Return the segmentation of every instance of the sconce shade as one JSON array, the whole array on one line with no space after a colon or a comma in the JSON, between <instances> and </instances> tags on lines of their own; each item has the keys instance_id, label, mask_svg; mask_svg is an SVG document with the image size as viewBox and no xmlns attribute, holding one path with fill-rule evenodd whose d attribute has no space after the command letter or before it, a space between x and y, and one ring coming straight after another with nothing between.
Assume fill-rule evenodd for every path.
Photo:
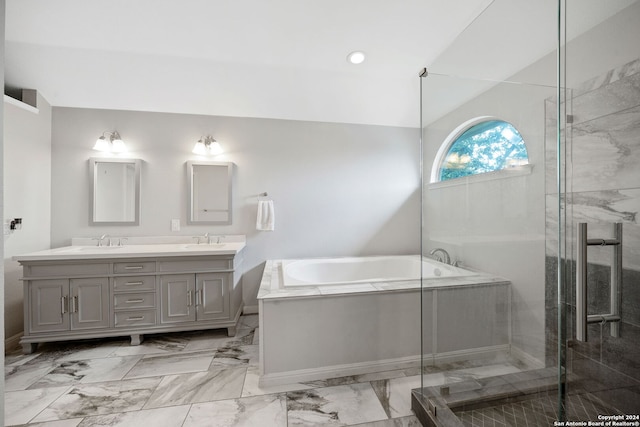
<instances>
[{"instance_id":1,"label":"sconce shade","mask_svg":"<svg viewBox=\"0 0 640 427\"><path fill-rule=\"evenodd\" d=\"M126 147L124 143L120 138L118 134L117 138L116 138L111 141L112 147L112 151L118 153L124 152L126 151ZM117 131L116 134L117 136Z\"/></svg>"},{"instance_id":2,"label":"sconce shade","mask_svg":"<svg viewBox=\"0 0 640 427\"><path fill-rule=\"evenodd\" d=\"M201 139L196 142L196 143L192 151L195 154L201 155L205 155L207 154L207 150L203 141Z\"/></svg>"},{"instance_id":3,"label":"sconce shade","mask_svg":"<svg viewBox=\"0 0 640 427\"><path fill-rule=\"evenodd\" d=\"M100 136L96 141L95 145L94 145L93 149L99 151L106 152L110 151L109 142L107 142L104 136Z\"/></svg>"},{"instance_id":4,"label":"sconce shade","mask_svg":"<svg viewBox=\"0 0 640 427\"><path fill-rule=\"evenodd\" d=\"M211 136L209 135L204 138L200 138L196 143L192 151L194 154L203 155L218 155L224 152L219 142L218 142Z\"/></svg>"},{"instance_id":5,"label":"sconce shade","mask_svg":"<svg viewBox=\"0 0 640 427\"><path fill-rule=\"evenodd\" d=\"M224 151L221 146L220 143L214 140L210 145L209 148L209 152L213 155L218 155L223 153Z\"/></svg>"},{"instance_id":6,"label":"sconce shade","mask_svg":"<svg viewBox=\"0 0 640 427\"><path fill-rule=\"evenodd\" d=\"M126 152L126 146L122 139L117 131L111 132L105 132L97 139L93 149L98 151L119 153ZM105 134L109 134L109 140L105 139Z\"/></svg>"}]
</instances>

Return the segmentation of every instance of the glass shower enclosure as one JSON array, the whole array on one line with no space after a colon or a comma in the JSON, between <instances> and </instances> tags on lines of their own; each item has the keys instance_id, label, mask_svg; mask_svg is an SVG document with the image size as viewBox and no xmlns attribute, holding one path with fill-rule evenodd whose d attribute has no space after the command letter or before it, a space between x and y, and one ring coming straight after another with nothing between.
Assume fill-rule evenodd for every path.
<instances>
[{"instance_id":1,"label":"glass shower enclosure","mask_svg":"<svg viewBox=\"0 0 640 427\"><path fill-rule=\"evenodd\" d=\"M602 416L633 416L640 413L640 255L640 228L636 219L640 206L640 69L640 1L560 0L528 11L528 5L494 0L445 53L420 74L422 147L422 256L441 259L442 249L449 255L449 261L475 274L458 278L422 277L421 324L422 367L420 389L414 391L412 406L423 425L484 425L484 421L507 425L552 425L557 421L600 421ZM528 160L499 171L441 180L449 146L473 123L500 119L511 124L522 136L527 149ZM515 38L523 50L536 51L534 62L499 46L503 37Z\"/></svg>"},{"instance_id":2,"label":"glass shower enclosure","mask_svg":"<svg viewBox=\"0 0 640 427\"><path fill-rule=\"evenodd\" d=\"M548 156L559 169L558 189L554 192L547 189L547 269L552 271L560 265L558 283L548 287L549 298L558 300L557 311L547 307L547 329L561 331L556 335L548 334L548 346L557 353L548 359L564 368L559 405L566 419L592 421L593 410L585 417L575 413L580 404L590 410L595 406L599 415L615 417L610 420L640 425L640 278L640 227L638 223L640 208L640 46L636 41L640 36L640 1L588 2L565 0L560 3L558 95L548 102L548 107L556 109L556 131L559 143L555 150L548 150ZM581 30L584 20L596 7L602 7L601 16L588 31ZM548 206L559 197L558 207L553 213ZM557 171L550 167L548 175ZM557 246L553 236L560 238Z\"/></svg>"}]
</instances>

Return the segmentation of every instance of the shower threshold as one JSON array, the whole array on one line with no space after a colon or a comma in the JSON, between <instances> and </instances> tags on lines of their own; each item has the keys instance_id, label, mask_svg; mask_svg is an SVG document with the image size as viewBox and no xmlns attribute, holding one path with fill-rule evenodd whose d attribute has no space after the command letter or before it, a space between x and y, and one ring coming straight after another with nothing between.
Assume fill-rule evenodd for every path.
<instances>
[{"instance_id":1,"label":"shower threshold","mask_svg":"<svg viewBox=\"0 0 640 427\"><path fill-rule=\"evenodd\" d=\"M541 369L492 377L412 390L411 402L412 409L424 427L448 427L501 425L512 426L553 426L558 419L557 367ZM598 421L598 415L620 415L619 411L612 409L598 398L587 393L581 394L569 394L565 399L566 419L578 421Z\"/></svg>"}]
</instances>

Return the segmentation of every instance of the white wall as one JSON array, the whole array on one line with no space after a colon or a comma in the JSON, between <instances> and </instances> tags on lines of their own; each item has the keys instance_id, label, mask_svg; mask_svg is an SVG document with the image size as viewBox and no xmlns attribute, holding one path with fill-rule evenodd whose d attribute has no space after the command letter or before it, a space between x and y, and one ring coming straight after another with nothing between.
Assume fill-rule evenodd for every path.
<instances>
[{"instance_id":1,"label":"white wall","mask_svg":"<svg viewBox=\"0 0 640 427\"><path fill-rule=\"evenodd\" d=\"M50 214L51 198L51 107L39 93L37 101L38 113L34 112L29 109L24 109L11 103L4 102L4 184L4 217L8 219L18 217L23 219L22 230L16 231L5 237L4 250L5 308L5 334L8 339L23 331L23 288L20 279L22 272L21 266L10 258L15 255L50 248L51 218Z\"/></svg>"},{"instance_id":2,"label":"white wall","mask_svg":"<svg viewBox=\"0 0 640 427\"><path fill-rule=\"evenodd\" d=\"M107 233L111 235L136 236L183 234L246 234L248 241L245 257L244 300L248 306L257 306L256 296L265 260L282 258L419 253L419 134L418 129L327 123L69 108L57 108L53 108L52 158L52 215L51 242L53 247L68 245L72 237L89 237ZM129 148L128 156L143 159L141 217L140 226L88 226L89 200L88 159L97 153L91 149L97 137L106 130L117 130ZM227 153L214 159L236 163L233 194L233 224L228 226L190 226L186 224L187 206L185 161L199 158L190 152L198 137L210 133L221 142ZM275 232L257 232L255 228L257 196L266 191L275 202L276 222ZM181 232L170 232L171 218L181 219Z\"/></svg>"},{"instance_id":3,"label":"white wall","mask_svg":"<svg viewBox=\"0 0 640 427\"><path fill-rule=\"evenodd\" d=\"M2 212L3 205L3 198L4 182L3 177L4 139L3 135L4 131L4 104L0 104L0 109L0 222L4 223L4 216ZM4 367L4 329L5 324L4 317L4 290L5 286L4 279L4 266L0 263L0 333L3 334L0 339L1 359ZM4 54L5 0L0 0L0 76L4 82ZM4 420L4 399L0 404L0 419ZM4 396L4 376L0 381L0 394ZM4 259L4 244L0 249L0 254Z\"/></svg>"}]
</instances>

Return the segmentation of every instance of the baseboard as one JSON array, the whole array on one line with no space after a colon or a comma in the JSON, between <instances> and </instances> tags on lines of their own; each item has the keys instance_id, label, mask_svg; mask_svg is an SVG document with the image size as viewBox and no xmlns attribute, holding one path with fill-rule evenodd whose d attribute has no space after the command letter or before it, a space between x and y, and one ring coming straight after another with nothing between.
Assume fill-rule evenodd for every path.
<instances>
[{"instance_id":1,"label":"baseboard","mask_svg":"<svg viewBox=\"0 0 640 427\"><path fill-rule=\"evenodd\" d=\"M364 362L298 370L279 373L266 374L261 376L259 382L259 387L268 387L287 384L292 384L304 382L349 376L368 374L379 372L401 369L415 368L420 366L421 356L414 356L378 361Z\"/></svg>"},{"instance_id":2,"label":"baseboard","mask_svg":"<svg viewBox=\"0 0 640 427\"><path fill-rule=\"evenodd\" d=\"M503 345L499 345L460 350L453 351L434 354L428 354L424 355L425 365L430 365L438 363L481 359L499 357L508 357L510 347L507 343Z\"/></svg>"},{"instance_id":3,"label":"baseboard","mask_svg":"<svg viewBox=\"0 0 640 427\"><path fill-rule=\"evenodd\" d=\"M530 354L525 352L519 348L512 345L511 348L511 354L514 358L519 360L525 364L528 369L541 369L545 367L545 364L539 359L535 357Z\"/></svg>"},{"instance_id":4,"label":"baseboard","mask_svg":"<svg viewBox=\"0 0 640 427\"><path fill-rule=\"evenodd\" d=\"M21 331L20 333L16 334L13 336L6 339L5 340L5 353L18 347L23 334Z\"/></svg>"},{"instance_id":5,"label":"baseboard","mask_svg":"<svg viewBox=\"0 0 640 427\"><path fill-rule=\"evenodd\" d=\"M243 314L247 315L252 314L258 314L259 312L258 306L257 304L255 305L245 305L243 310Z\"/></svg>"}]
</instances>

